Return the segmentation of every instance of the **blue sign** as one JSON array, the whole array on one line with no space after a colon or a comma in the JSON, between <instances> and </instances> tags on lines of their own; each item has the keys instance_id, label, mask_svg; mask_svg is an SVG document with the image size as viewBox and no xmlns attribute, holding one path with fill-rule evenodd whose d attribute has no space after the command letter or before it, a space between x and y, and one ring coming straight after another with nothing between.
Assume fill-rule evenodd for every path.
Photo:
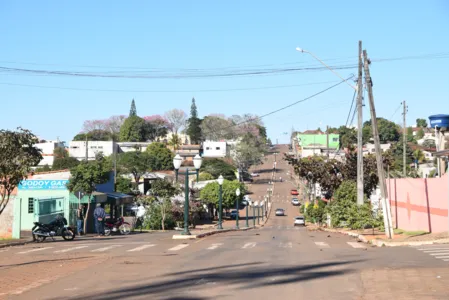
<instances>
[{"instance_id":1,"label":"blue sign","mask_svg":"<svg viewBox=\"0 0 449 300\"><path fill-rule=\"evenodd\" d=\"M18 187L19 190L67 190L66 184L67 184L69 180L25 180L20 183Z\"/></svg>"}]
</instances>

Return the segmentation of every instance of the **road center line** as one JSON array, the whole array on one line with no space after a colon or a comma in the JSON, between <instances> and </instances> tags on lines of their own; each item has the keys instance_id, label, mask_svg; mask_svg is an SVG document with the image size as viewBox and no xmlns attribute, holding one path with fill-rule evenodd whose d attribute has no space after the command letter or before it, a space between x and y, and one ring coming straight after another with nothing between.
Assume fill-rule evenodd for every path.
<instances>
[{"instance_id":1,"label":"road center line","mask_svg":"<svg viewBox=\"0 0 449 300\"><path fill-rule=\"evenodd\" d=\"M126 251L129 252L134 252L143 250L147 248L149 248L155 246L155 244L150 244L146 245L143 245Z\"/></svg>"},{"instance_id":2,"label":"road center line","mask_svg":"<svg viewBox=\"0 0 449 300\"><path fill-rule=\"evenodd\" d=\"M19 254L24 254L32 252L42 251L44 250L54 248L52 247L44 247L42 248L33 249L29 250L16 253Z\"/></svg>"},{"instance_id":3,"label":"road center line","mask_svg":"<svg viewBox=\"0 0 449 300\"><path fill-rule=\"evenodd\" d=\"M102 252L115 248L124 246L122 245L111 245L111 246L100 248L90 251L93 252Z\"/></svg>"},{"instance_id":4,"label":"road center line","mask_svg":"<svg viewBox=\"0 0 449 300\"><path fill-rule=\"evenodd\" d=\"M180 244L176 246L169 249L167 250L170 251L177 251L189 246L189 244Z\"/></svg>"},{"instance_id":5,"label":"road center line","mask_svg":"<svg viewBox=\"0 0 449 300\"><path fill-rule=\"evenodd\" d=\"M66 249L55 251L53 252L56 253L63 253L68 252L74 250L80 249L88 247L89 246L76 246L78 247L74 247Z\"/></svg>"}]
</instances>

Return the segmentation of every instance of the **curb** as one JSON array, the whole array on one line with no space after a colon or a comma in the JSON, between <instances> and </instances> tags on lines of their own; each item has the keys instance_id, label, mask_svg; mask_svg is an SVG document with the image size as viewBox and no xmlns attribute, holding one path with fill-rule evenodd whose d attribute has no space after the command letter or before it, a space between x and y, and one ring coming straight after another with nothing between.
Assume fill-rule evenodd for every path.
<instances>
[{"instance_id":1,"label":"curb","mask_svg":"<svg viewBox=\"0 0 449 300\"><path fill-rule=\"evenodd\" d=\"M387 247L410 246L419 246L423 245L442 244L449 244L449 238L445 239L427 241L403 242L388 242L376 239L369 240L364 236L357 233L342 231L335 230L324 228L318 227L317 230L328 232L337 233L347 235L355 238L364 243L371 244L378 247Z\"/></svg>"},{"instance_id":2,"label":"curb","mask_svg":"<svg viewBox=\"0 0 449 300\"><path fill-rule=\"evenodd\" d=\"M0 244L0 248L4 248L18 246L26 245L27 244L35 242L32 240L29 241L15 242Z\"/></svg>"}]
</instances>

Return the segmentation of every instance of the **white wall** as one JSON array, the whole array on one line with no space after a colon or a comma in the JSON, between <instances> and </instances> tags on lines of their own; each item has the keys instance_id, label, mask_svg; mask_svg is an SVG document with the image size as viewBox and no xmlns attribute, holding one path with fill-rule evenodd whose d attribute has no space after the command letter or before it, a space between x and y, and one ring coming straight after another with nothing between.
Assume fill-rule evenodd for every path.
<instances>
[{"instance_id":1,"label":"white wall","mask_svg":"<svg viewBox=\"0 0 449 300\"><path fill-rule=\"evenodd\" d=\"M136 149L141 151L145 151L147 147L152 143L150 142L119 142L117 144L119 148L118 151L121 152L125 152L136 151Z\"/></svg>"},{"instance_id":2,"label":"white wall","mask_svg":"<svg viewBox=\"0 0 449 300\"><path fill-rule=\"evenodd\" d=\"M203 157L214 157L221 158L226 157L227 153L227 143L225 142L205 141L203 144Z\"/></svg>"},{"instance_id":3,"label":"white wall","mask_svg":"<svg viewBox=\"0 0 449 300\"><path fill-rule=\"evenodd\" d=\"M42 151L42 154L43 158L38 165L39 166L43 166L48 165L51 167L53 164L54 158L53 153L54 155L54 150L59 147L64 148L65 146L63 142L55 141L46 141L48 142L34 144L34 146Z\"/></svg>"},{"instance_id":4,"label":"white wall","mask_svg":"<svg viewBox=\"0 0 449 300\"><path fill-rule=\"evenodd\" d=\"M101 152L106 156L113 154L114 147L115 143L111 141L88 141L88 159L91 160L95 159L95 155L100 152ZM70 141L69 144L69 156L77 158L79 160L84 160L86 153L86 141Z\"/></svg>"}]
</instances>

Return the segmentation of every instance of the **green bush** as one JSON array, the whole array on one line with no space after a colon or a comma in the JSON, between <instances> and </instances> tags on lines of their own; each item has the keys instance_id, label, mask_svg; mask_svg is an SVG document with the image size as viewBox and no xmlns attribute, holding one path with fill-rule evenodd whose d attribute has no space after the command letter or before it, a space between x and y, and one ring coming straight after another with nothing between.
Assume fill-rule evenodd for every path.
<instances>
[{"instance_id":1,"label":"green bush","mask_svg":"<svg viewBox=\"0 0 449 300\"><path fill-rule=\"evenodd\" d=\"M307 209L304 209L304 206L301 207L300 210L302 209L303 214L305 210L305 212L306 221L311 222L321 223L326 220L326 202L325 202L320 199L319 199L317 204L311 204L307 206Z\"/></svg>"},{"instance_id":2,"label":"green bush","mask_svg":"<svg viewBox=\"0 0 449 300\"><path fill-rule=\"evenodd\" d=\"M223 160L217 158L214 158L210 159L204 159L200 170L201 172L205 172L211 174L214 178L218 178L221 175L226 179L231 181L236 179L235 173L236 169L235 167L228 163Z\"/></svg>"},{"instance_id":3,"label":"green bush","mask_svg":"<svg viewBox=\"0 0 449 300\"><path fill-rule=\"evenodd\" d=\"M154 201L149 206L145 217L144 226L145 229L156 230L161 230L162 228L161 223L162 219L161 208L161 203ZM173 215L171 207L171 203L167 202L163 205L167 205L166 212L166 218L164 223L165 225L165 230L169 230L174 228L176 224Z\"/></svg>"},{"instance_id":4,"label":"green bush","mask_svg":"<svg viewBox=\"0 0 449 300\"><path fill-rule=\"evenodd\" d=\"M199 175L199 181L204 181L213 180L217 178L213 178L215 177L209 173L205 172L201 172Z\"/></svg>"}]
</instances>

